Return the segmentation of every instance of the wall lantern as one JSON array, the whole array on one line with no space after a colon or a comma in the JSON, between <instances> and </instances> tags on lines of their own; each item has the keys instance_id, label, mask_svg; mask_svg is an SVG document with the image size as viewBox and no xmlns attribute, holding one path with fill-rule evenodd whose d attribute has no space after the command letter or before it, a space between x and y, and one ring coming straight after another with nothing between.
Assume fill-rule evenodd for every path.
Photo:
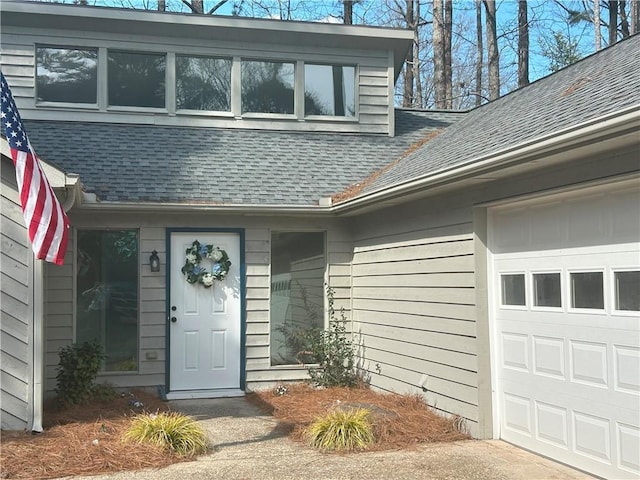
<instances>
[{"instance_id":1,"label":"wall lantern","mask_svg":"<svg viewBox=\"0 0 640 480\"><path fill-rule=\"evenodd\" d=\"M153 250L151 255L149 258L149 263L151 272L159 272L160 270L160 260L159 258L156 250Z\"/></svg>"}]
</instances>

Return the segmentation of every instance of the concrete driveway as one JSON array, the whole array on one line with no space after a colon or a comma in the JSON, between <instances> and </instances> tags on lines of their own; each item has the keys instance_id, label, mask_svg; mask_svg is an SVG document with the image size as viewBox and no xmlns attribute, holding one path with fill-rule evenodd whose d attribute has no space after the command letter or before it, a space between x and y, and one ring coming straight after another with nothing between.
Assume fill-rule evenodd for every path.
<instances>
[{"instance_id":1,"label":"concrete driveway","mask_svg":"<svg viewBox=\"0 0 640 480\"><path fill-rule=\"evenodd\" d=\"M523 480L543 479L566 480L595 478L583 473L522 450L500 441L472 441L427 445L408 450L351 454L347 455L323 454L289 440L278 431L274 417L267 416L243 398L172 401L171 407L192 416L200 421L209 434L214 449L210 454L200 457L197 461L177 464L164 468L89 477L73 477L88 480L150 480L265 479L342 479L365 480L373 479L504 480L510 479Z\"/></svg>"}]
</instances>

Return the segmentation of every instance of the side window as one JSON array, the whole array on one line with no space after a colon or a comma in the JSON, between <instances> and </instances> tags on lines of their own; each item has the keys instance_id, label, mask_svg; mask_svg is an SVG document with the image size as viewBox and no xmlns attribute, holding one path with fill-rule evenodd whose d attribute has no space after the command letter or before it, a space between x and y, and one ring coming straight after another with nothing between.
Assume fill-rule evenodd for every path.
<instances>
[{"instance_id":1,"label":"side window","mask_svg":"<svg viewBox=\"0 0 640 480\"><path fill-rule=\"evenodd\" d=\"M640 311L640 271L619 271L614 273L614 283L615 305L615 309L621 311Z\"/></svg>"},{"instance_id":2,"label":"side window","mask_svg":"<svg viewBox=\"0 0 640 480\"><path fill-rule=\"evenodd\" d=\"M108 103L112 106L127 106L165 108L165 88L166 54L108 51Z\"/></svg>"},{"instance_id":3,"label":"side window","mask_svg":"<svg viewBox=\"0 0 640 480\"><path fill-rule=\"evenodd\" d=\"M265 61L242 60L241 67L241 84L242 112L288 114L294 114L294 96L295 68L294 63Z\"/></svg>"},{"instance_id":4,"label":"side window","mask_svg":"<svg viewBox=\"0 0 640 480\"><path fill-rule=\"evenodd\" d=\"M305 116L314 115L350 117L355 117L355 66L348 66L305 64Z\"/></svg>"},{"instance_id":5,"label":"side window","mask_svg":"<svg viewBox=\"0 0 640 480\"><path fill-rule=\"evenodd\" d=\"M36 47L36 96L38 102L57 102L91 104L97 104L97 63L98 53L97 49L62 48L46 47Z\"/></svg>"},{"instance_id":6,"label":"side window","mask_svg":"<svg viewBox=\"0 0 640 480\"><path fill-rule=\"evenodd\" d=\"M526 306L525 287L525 274L501 274L501 299L502 305L509 306Z\"/></svg>"},{"instance_id":7,"label":"side window","mask_svg":"<svg viewBox=\"0 0 640 480\"><path fill-rule=\"evenodd\" d=\"M271 284L270 307L270 348L272 365L295 365L308 362L307 334L314 329L321 329L324 325L324 278L326 266L325 243L325 232L273 232L271 239Z\"/></svg>"},{"instance_id":8,"label":"side window","mask_svg":"<svg viewBox=\"0 0 640 480\"><path fill-rule=\"evenodd\" d=\"M138 293L138 232L134 230L111 231L93 230L79 230L77 241L76 314L76 342L97 340L102 346L106 357L102 370L106 372L138 371L138 330L139 326Z\"/></svg>"},{"instance_id":9,"label":"side window","mask_svg":"<svg viewBox=\"0 0 640 480\"><path fill-rule=\"evenodd\" d=\"M206 57L198 57L178 55L176 59L176 97L177 109L182 109L208 111L231 111L231 69L232 63L231 59Z\"/></svg>"},{"instance_id":10,"label":"side window","mask_svg":"<svg viewBox=\"0 0 640 480\"><path fill-rule=\"evenodd\" d=\"M570 276L571 308L599 309L604 309L603 272L572 272Z\"/></svg>"},{"instance_id":11,"label":"side window","mask_svg":"<svg viewBox=\"0 0 640 480\"><path fill-rule=\"evenodd\" d=\"M532 275L533 282L534 296L533 300L535 306L544 307L562 307L561 284L561 274L559 273L536 273Z\"/></svg>"}]
</instances>

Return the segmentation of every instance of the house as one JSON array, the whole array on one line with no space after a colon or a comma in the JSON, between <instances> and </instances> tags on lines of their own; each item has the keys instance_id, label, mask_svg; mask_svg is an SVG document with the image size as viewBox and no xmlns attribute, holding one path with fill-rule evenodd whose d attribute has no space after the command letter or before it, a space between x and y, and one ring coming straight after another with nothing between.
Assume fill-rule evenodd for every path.
<instances>
[{"instance_id":1,"label":"house","mask_svg":"<svg viewBox=\"0 0 640 480\"><path fill-rule=\"evenodd\" d=\"M2 428L34 428L42 396L53 393L58 349L75 341L99 337L107 354L100 380L121 387L160 388L169 399L233 395L307 377L298 337L306 328L327 324L325 283L356 334L362 363L375 388L417 393L442 413L459 415L476 438L499 438L603 477L634 478L640 473L640 247L640 38L635 35L568 68L469 112L415 111L393 108L393 88L413 35L396 29L173 14L63 5L2 2L2 66L36 151L51 167L55 185L69 210L72 232L64 267L32 262L19 224L10 163L3 149L2 232ZM202 257L222 249L232 263L224 280L204 280L194 266L213 274L227 266Z\"/></svg>"}]
</instances>

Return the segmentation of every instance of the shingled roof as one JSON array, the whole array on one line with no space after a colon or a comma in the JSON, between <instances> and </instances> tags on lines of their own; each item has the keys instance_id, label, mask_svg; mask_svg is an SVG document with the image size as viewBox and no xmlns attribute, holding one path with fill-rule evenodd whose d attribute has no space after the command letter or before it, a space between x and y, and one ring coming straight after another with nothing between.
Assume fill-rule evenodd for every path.
<instances>
[{"instance_id":1,"label":"shingled roof","mask_svg":"<svg viewBox=\"0 0 640 480\"><path fill-rule=\"evenodd\" d=\"M386 189L472 163L510 148L529 143L610 113L640 104L640 34L629 38L584 59L571 66L471 111L462 119L419 149L384 170L357 195L362 195Z\"/></svg>"},{"instance_id":2,"label":"shingled roof","mask_svg":"<svg viewBox=\"0 0 640 480\"><path fill-rule=\"evenodd\" d=\"M86 191L95 193L101 201L148 203L159 202L222 205L264 205L317 206L320 199L341 191L385 165L425 137L446 128L465 115L459 112L427 112L396 110L396 136L281 132L231 129L192 128L47 121L25 121L31 142L41 158L59 166L66 171L79 174Z\"/></svg>"}]
</instances>

